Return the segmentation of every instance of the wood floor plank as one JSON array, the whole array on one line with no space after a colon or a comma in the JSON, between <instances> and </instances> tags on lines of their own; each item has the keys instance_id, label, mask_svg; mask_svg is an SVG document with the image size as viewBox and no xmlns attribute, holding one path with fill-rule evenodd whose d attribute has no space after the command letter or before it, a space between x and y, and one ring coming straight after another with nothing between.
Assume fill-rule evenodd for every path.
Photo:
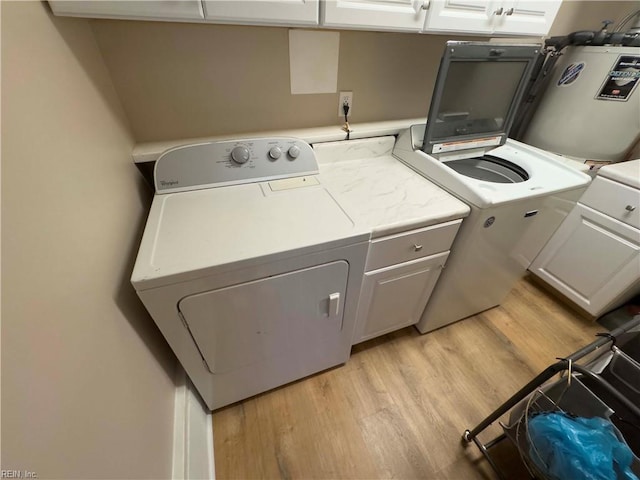
<instances>
[{"instance_id":1,"label":"wood floor plank","mask_svg":"<svg viewBox=\"0 0 640 480\"><path fill-rule=\"evenodd\" d=\"M508 301L499 309L495 309L490 318L491 322L509 338L529 363L539 371L554 362L556 358L566 356L594 340L595 334L602 331L602 327L563 304L556 298L547 295L542 289L528 278L519 283L517 288L512 291Z\"/></svg>"},{"instance_id":2,"label":"wood floor plank","mask_svg":"<svg viewBox=\"0 0 640 480\"><path fill-rule=\"evenodd\" d=\"M461 435L466 428L472 428L556 358L567 355L592 341L594 334L603 329L544 292L533 282L524 278L514 289L502 305L426 335L421 335L411 327L353 347L351 358L347 364L216 411L213 416L216 470L218 479L346 479L401 478L486 480L494 478L492 471L475 446L462 444ZM525 478L513 448L506 468L512 468L510 479ZM484 442L501 432L499 425L493 425L481 436Z\"/></svg>"},{"instance_id":3,"label":"wood floor plank","mask_svg":"<svg viewBox=\"0 0 640 480\"><path fill-rule=\"evenodd\" d=\"M396 406L385 408L374 414L360 420L361 426L366 442L370 449L376 468L375 478L388 479L395 479L422 478L426 472L432 471L433 466L422 443L416 436L410 424L413 420L405 416L403 410Z\"/></svg>"}]
</instances>

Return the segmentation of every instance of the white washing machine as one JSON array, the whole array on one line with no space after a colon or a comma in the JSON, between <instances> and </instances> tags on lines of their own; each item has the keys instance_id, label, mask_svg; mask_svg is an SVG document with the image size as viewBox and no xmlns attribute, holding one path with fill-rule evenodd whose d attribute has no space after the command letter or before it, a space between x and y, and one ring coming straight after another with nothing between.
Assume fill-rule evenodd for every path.
<instances>
[{"instance_id":1,"label":"white washing machine","mask_svg":"<svg viewBox=\"0 0 640 480\"><path fill-rule=\"evenodd\" d=\"M590 177L565 165L555 155L506 138L539 47L534 45L507 45L473 42L448 42L438 75L427 124L414 126L399 136L394 149L394 156L469 205L472 213L464 220L453 244L449 258L438 283L417 327L423 334L500 304L571 209L590 181Z\"/></svg>"},{"instance_id":2,"label":"white washing machine","mask_svg":"<svg viewBox=\"0 0 640 480\"><path fill-rule=\"evenodd\" d=\"M135 289L204 400L212 410L345 362L349 356L370 231L357 226L318 180L318 168L313 149L303 141L291 138L269 138L207 143L176 148L164 153L158 160L154 172L156 191L131 279Z\"/></svg>"}]
</instances>

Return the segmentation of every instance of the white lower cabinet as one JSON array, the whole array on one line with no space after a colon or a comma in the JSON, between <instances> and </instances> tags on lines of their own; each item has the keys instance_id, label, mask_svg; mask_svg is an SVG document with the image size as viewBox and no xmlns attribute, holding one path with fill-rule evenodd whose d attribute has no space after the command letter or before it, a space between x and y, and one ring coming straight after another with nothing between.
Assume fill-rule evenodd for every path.
<instances>
[{"instance_id":1,"label":"white lower cabinet","mask_svg":"<svg viewBox=\"0 0 640 480\"><path fill-rule=\"evenodd\" d=\"M599 316L614 306L614 302L640 281L640 230L582 204L578 203L531 265L530 270L593 316Z\"/></svg>"},{"instance_id":2,"label":"white lower cabinet","mask_svg":"<svg viewBox=\"0 0 640 480\"><path fill-rule=\"evenodd\" d=\"M362 307L359 311L357 324L362 326L355 344L416 323L419 319L433 290L449 252L446 252L417 260L396 265L365 273L361 297Z\"/></svg>"},{"instance_id":3,"label":"white lower cabinet","mask_svg":"<svg viewBox=\"0 0 640 480\"><path fill-rule=\"evenodd\" d=\"M450 222L385 237L372 241L367 260L367 265L359 301L354 339L353 344L362 342L418 322L435 286L449 253L449 249L462 221L456 220Z\"/></svg>"},{"instance_id":4,"label":"white lower cabinet","mask_svg":"<svg viewBox=\"0 0 640 480\"><path fill-rule=\"evenodd\" d=\"M640 292L640 185L637 174L640 167L640 160L604 166L569 214L530 266L531 271L591 315L597 317L615 308Z\"/></svg>"}]
</instances>

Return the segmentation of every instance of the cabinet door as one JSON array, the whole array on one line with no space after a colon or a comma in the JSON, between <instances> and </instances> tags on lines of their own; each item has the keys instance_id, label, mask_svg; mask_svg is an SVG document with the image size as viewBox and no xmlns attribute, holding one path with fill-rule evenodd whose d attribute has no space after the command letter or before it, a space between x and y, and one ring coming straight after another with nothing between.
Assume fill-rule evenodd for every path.
<instances>
[{"instance_id":1,"label":"cabinet door","mask_svg":"<svg viewBox=\"0 0 640 480\"><path fill-rule=\"evenodd\" d=\"M52 10L57 15L79 16L84 17L141 19L188 20L204 20L201 0L143 1L111 1L89 0L75 1L49 0Z\"/></svg>"},{"instance_id":2,"label":"cabinet door","mask_svg":"<svg viewBox=\"0 0 640 480\"><path fill-rule=\"evenodd\" d=\"M356 332L354 344L373 338L418 322L436 283L449 251L439 254L384 268L365 273L358 310Z\"/></svg>"},{"instance_id":3,"label":"cabinet door","mask_svg":"<svg viewBox=\"0 0 640 480\"><path fill-rule=\"evenodd\" d=\"M613 300L640 278L640 230L613 219L579 203L561 225L532 264L531 270L537 275L592 315L597 316Z\"/></svg>"},{"instance_id":4,"label":"cabinet door","mask_svg":"<svg viewBox=\"0 0 640 480\"><path fill-rule=\"evenodd\" d=\"M319 25L319 0L204 0L205 14L206 20L228 23L278 25Z\"/></svg>"},{"instance_id":5,"label":"cabinet door","mask_svg":"<svg viewBox=\"0 0 640 480\"><path fill-rule=\"evenodd\" d=\"M500 6L502 2L487 0L432 0L426 20L425 30L483 33L492 33L493 29L493 19L498 14Z\"/></svg>"},{"instance_id":6,"label":"cabinet door","mask_svg":"<svg viewBox=\"0 0 640 480\"><path fill-rule=\"evenodd\" d=\"M501 15L495 15L494 20L494 33L499 34L532 35L538 35L542 36L548 33L560 7L561 0L547 0L543 1L535 0L508 0L504 2Z\"/></svg>"},{"instance_id":7,"label":"cabinet door","mask_svg":"<svg viewBox=\"0 0 640 480\"><path fill-rule=\"evenodd\" d=\"M428 7L428 0L326 0L323 4L322 25L327 27L355 28L381 30L392 30L419 31L423 29L426 13L423 7Z\"/></svg>"}]
</instances>

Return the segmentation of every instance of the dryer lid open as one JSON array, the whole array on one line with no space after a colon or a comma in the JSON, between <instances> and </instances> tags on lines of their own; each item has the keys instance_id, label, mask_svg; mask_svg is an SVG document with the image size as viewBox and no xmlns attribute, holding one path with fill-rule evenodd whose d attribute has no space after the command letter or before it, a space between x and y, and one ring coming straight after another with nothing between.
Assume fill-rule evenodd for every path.
<instances>
[{"instance_id":1,"label":"dryer lid open","mask_svg":"<svg viewBox=\"0 0 640 480\"><path fill-rule=\"evenodd\" d=\"M536 60L539 56L541 45L533 44L504 44L477 42L462 42L448 41L442 58L431 102L422 148L424 152L441 159L468 158L481 155L494 148L505 143L516 112Z\"/></svg>"}]
</instances>

